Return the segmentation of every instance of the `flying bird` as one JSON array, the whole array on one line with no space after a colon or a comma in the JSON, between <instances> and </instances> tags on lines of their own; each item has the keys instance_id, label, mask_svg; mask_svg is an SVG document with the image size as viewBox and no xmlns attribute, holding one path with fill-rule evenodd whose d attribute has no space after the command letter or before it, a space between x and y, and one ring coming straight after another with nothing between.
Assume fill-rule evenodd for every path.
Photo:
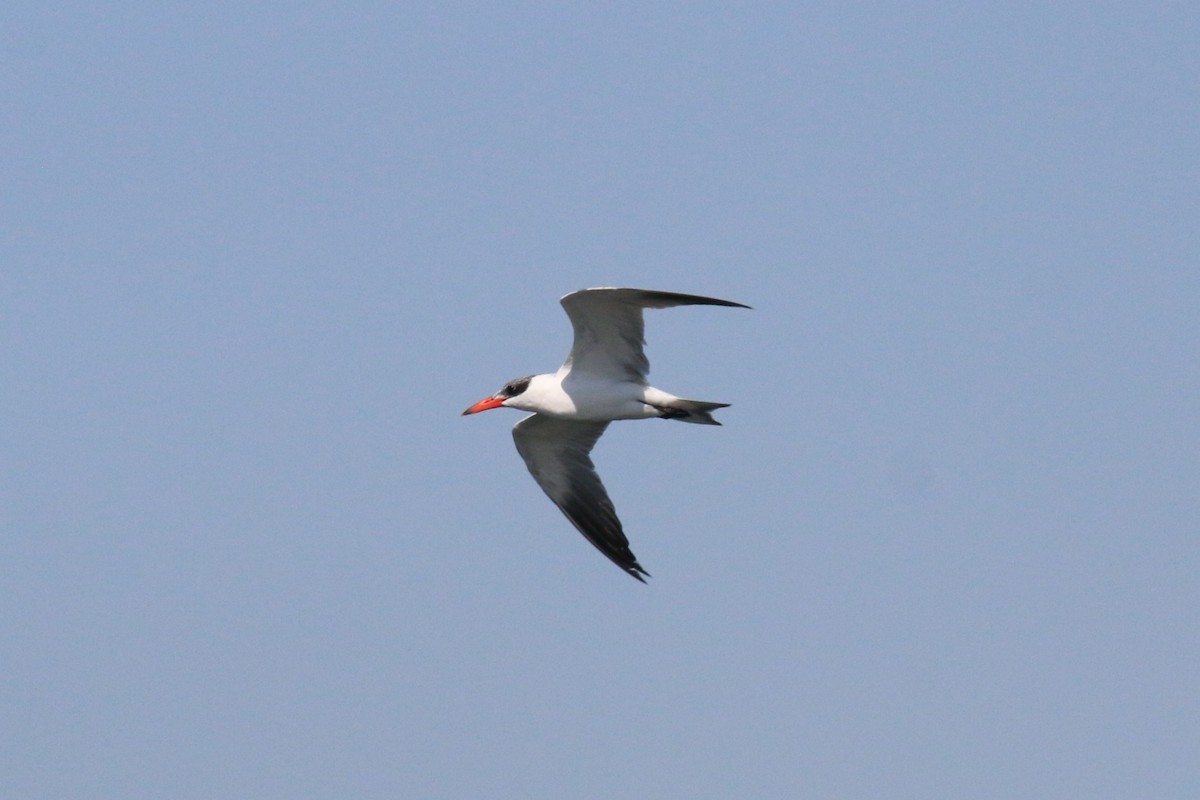
<instances>
[{"instance_id":1,"label":"flying bird","mask_svg":"<svg viewBox=\"0 0 1200 800\"><path fill-rule=\"evenodd\" d=\"M515 446L536 482L585 538L629 575L644 583L648 574L634 556L613 505L589 455L611 421L652 418L671 419L697 424L720 425L710 412L730 404L683 399L648 385L649 363L645 353L643 308L659 309L685 305L705 305L750 308L740 303L695 295L625 288L592 288L566 294L560 301L571 321L574 333L573 348L558 371L509 380L499 391L465 409L463 416L504 406L534 413L513 426Z\"/></svg>"}]
</instances>

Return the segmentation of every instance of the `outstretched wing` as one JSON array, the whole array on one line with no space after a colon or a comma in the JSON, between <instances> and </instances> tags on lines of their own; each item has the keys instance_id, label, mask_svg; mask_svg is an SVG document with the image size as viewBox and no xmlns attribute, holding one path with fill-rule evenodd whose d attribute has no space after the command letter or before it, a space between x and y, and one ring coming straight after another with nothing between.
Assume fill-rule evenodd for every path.
<instances>
[{"instance_id":1,"label":"outstretched wing","mask_svg":"<svg viewBox=\"0 0 1200 800\"><path fill-rule=\"evenodd\" d=\"M587 373L610 380L644 382L649 370L649 363L644 351L644 331L643 308L665 308L684 305L711 305L749 308L743 304L719 299L678 293L622 288L593 288L566 294L560 301L572 323L574 334L573 347L563 366L567 371Z\"/></svg>"},{"instance_id":2,"label":"outstretched wing","mask_svg":"<svg viewBox=\"0 0 1200 800\"><path fill-rule=\"evenodd\" d=\"M632 552L614 508L589 456L590 452L609 423L565 420L536 414L523 419L513 427L513 436L517 449L535 480L547 495L573 524L596 548L630 575L644 583L643 575L650 575L641 566Z\"/></svg>"}]
</instances>

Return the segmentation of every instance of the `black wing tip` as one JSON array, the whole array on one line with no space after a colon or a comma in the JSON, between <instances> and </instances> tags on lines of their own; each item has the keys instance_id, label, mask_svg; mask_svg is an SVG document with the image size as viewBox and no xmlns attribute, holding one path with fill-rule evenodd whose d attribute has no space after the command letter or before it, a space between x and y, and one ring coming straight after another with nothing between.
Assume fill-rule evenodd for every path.
<instances>
[{"instance_id":1,"label":"black wing tip","mask_svg":"<svg viewBox=\"0 0 1200 800\"><path fill-rule=\"evenodd\" d=\"M707 299L708 302L700 304L727 307L743 308L749 310L753 310L751 306L733 301L714 299Z\"/></svg>"},{"instance_id":2,"label":"black wing tip","mask_svg":"<svg viewBox=\"0 0 1200 800\"><path fill-rule=\"evenodd\" d=\"M590 292L625 292L636 293L644 299L663 301L680 304L695 305L708 305L752 309L752 307L743 303L705 296L683 293L658 290L632 288L628 287L592 287L575 291L563 296L560 300L564 301L568 298Z\"/></svg>"},{"instance_id":3,"label":"black wing tip","mask_svg":"<svg viewBox=\"0 0 1200 800\"><path fill-rule=\"evenodd\" d=\"M647 584L646 578L653 577L645 570L636 561L630 565L620 565L625 572L643 584Z\"/></svg>"},{"instance_id":4,"label":"black wing tip","mask_svg":"<svg viewBox=\"0 0 1200 800\"><path fill-rule=\"evenodd\" d=\"M643 584L647 583L646 578L652 577L650 573L643 568L628 548L623 548L623 552L609 547L603 547L593 540L593 545L623 571Z\"/></svg>"},{"instance_id":5,"label":"black wing tip","mask_svg":"<svg viewBox=\"0 0 1200 800\"><path fill-rule=\"evenodd\" d=\"M751 306L737 302L713 297L682 293L653 290L632 290L640 292L652 299L676 302L692 305L708 305L751 309Z\"/></svg>"},{"instance_id":6,"label":"black wing tip","mask_svg":"<svg viewBox=\"0 0 1200 800\"><path fill-rule=\"evenodd\" d=\"M749 309L752 310L752 306L734 301L725 300L714 298L702 298L708 302L703 304Z\"/></svg>"}]
</instances>

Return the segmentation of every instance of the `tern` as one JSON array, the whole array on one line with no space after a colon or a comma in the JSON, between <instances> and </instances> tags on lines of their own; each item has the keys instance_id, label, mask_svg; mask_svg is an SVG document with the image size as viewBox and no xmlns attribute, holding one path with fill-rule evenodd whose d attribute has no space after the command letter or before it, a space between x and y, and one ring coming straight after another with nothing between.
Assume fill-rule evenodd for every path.
<instances>
[{"instance_id":1,"label":"tern","mask_svg":"<svg viewBox=\"0 0 1200 800\"><path fill-rule=\"evenodd\" d=\"M573 348L558 371L509 380L499 391L465 409L464 416L503 406L533 412L513 427L514 444L536 482L582 535L629 575L644 583L649 573L638 563L604 486L589 455L611 421L656 418L708 425L721 425L710 413L729 404L684 399L648 385L649 362L645 354L643 310L689 305L703 305L750 308L742 303L688 294L625 288L592 288L566 294L560 301L573 325Z\"/></svg>"}]
</instances>

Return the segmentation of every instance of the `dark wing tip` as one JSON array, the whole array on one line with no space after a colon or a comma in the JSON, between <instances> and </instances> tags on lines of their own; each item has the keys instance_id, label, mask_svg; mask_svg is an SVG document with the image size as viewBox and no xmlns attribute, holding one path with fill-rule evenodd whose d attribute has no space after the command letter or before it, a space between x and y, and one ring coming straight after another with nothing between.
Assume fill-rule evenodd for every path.
<instances>
[{"instance_id":1,"label":"dark wing tip","mask_svg":"<svg viewBox=\"0 0 1200 800\"><path fill-rule=\"evenodd\" d=\"M561 297L559 301L565 305L569 299L581 299L588 294L622 296L648 308L664 308L682 305L710 305L751 309L753 307L738 302L704 296L675 292L630 288L606 287L592 287L571 292Z\"/></svg>"},{"instance_id":2,"label":"dark wing tip","mask_svg":"<svg viewBox=\"0 0 1200 800\"><path fill-rule=\"evenodd\" d=\"M593 504L584 499L586 493L575 490L556 504L571 523L598 550L621 569L642 583L646 582L642 576L650 577L649 573L640 565L632 552L619 520L606 497Z\"/></svg>"},{"instance_id":3,"label":"dark wing tip","mask_svg":"<svg viewBox=\"0 0 1200 800\"><path fill-rule=\"evenodd\" d=\"M625 572L644 584L646 583L645 578L652 577L638 562L631 552L629 552L630 560L625 560L619 561L615 558L609 557Z\"/></svg>"},{"instance_id":4,"label":"dark wing tip","mask_svg":"<svg viewBox=\"0 0 1200 800\"><path fill-rule=\"evenodd\" d=\"M641 299L652 304L661 303L665 306L680 305L706 305L743 308L750 309L748 305L733 301L705 296L681 293L652 290L628 290L637 293Z\"/></svg>"}]
</instances>

